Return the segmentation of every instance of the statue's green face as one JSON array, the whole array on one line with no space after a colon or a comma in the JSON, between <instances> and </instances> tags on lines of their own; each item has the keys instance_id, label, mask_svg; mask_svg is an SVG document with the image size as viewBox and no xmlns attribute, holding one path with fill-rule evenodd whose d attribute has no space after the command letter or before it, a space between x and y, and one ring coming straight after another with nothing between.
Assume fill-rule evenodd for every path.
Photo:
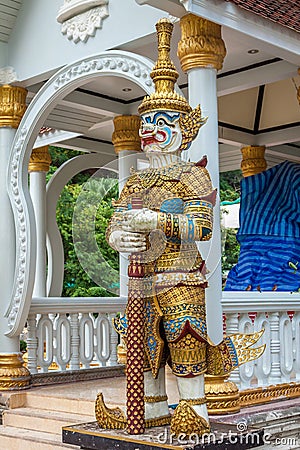
<instances>
[{"instance_id":1,"label":"statue's green face","mask_svg":"<svg viewBox=\"0 0 300 450\"><path fill-rule=\"evenodd\" d=\"M152 111L152 112L141 115L141 122L140 133L142 150L147 153L154 152L173 153L179 150L182 140L182 136L179 124L180 113L172 111Z\"/></svg>"}]
</instances>

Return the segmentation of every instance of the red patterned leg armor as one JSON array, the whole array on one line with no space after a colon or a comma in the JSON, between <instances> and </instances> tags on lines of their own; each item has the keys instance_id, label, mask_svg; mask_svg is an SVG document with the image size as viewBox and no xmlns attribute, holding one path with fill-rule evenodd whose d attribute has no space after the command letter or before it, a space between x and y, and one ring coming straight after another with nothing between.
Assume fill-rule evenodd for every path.
<instances>
[{"instance_id":1,"label":"red patterned leg armor","mask_svg":"<svg viewBox=\"0 0 300 450\"><path fill-rule=\"evenodd\" d=\"M131 255L128 273L129 277L129 287L127 311L128 326L127 331L127 423L127 429L128 433L133 435L145 433L144 402L144 377L143 373L144 365L144 294L143 290L139 288L140 283L134 283L144 277L144 266L139 260L139 253Z\"/></svg>"}]
</instances>

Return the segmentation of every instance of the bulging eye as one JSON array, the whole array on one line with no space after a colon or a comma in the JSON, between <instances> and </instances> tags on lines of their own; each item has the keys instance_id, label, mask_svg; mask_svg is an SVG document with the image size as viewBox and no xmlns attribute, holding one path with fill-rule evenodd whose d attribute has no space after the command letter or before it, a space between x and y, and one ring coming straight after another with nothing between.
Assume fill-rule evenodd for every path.
<instances>
[{"instance_id":1,"label":"bulging eye","mask_svg":"<svg viewBox=\"0 0 300 450\"><path fill-rule=\"evenodd\" d=\"M160 118L159 120L158 118L157 125L157 126L162 127L166 126L167 125L168 125L166 121L164 119Z\"/></svg>"}]
</instances>

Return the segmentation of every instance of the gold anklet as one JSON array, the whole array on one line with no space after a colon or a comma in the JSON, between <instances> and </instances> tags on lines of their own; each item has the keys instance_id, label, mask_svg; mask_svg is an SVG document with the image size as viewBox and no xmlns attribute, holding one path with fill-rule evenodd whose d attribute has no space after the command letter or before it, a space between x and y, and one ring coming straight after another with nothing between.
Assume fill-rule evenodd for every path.
<instances>
[{"instance_id":1,"label":"gold anklet","mask_svg":"<svg viewBox=\"0 0 300 450\"><path fill-rule=\"evenodd\" d=\"M189 403L191 405L200 405L205 404L207 400L206 399L205 397L201 397L203 398L187 399L182 399L179 401L184 401Z\"/></svg>"},{"instance_id":2,"label":"gold anklet","mask_svg":"<svg viewBox=\"0 0 300 450\"><path fill-rule=\"evenodd\" d=\"M160 395L158 396L144 396L144 401L148 403L154 403L158 402L167 401L168 398L167 395Z\"/></svg>"}]
</instances>

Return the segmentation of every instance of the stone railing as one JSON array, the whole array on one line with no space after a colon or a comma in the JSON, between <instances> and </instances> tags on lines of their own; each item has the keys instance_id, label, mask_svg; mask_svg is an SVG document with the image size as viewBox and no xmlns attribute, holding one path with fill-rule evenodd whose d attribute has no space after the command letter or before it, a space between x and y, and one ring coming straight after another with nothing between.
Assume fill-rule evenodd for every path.
<instances>
[{"instance_id":1,"label":"stone railing","mask_svg":"<svg viewBox=\"0 0 300 450\"><path fill-rule=\"evenodd\" d=\"M222 304L224 314L226 318L226 334L245 333L250 333L264 329L264 334L256 346L266 344L265 352L259 359L246 364L235 370L231 375L230 379L236 383L241 390L300 381L300 293L278 292L223 292Z\"/></svg>"},{"instance_id":2,"label":"stone railing","mask_svg":"<svg viewBox=\"0 0 300 450\"><path fill-rule=\"evenodd\" d=\"M41 298L33 298L27 322L27 336L28 368L32 374L39 372L46 372L50 369L61 371L84 369L94 367L113 366L117 364L117 351L118 337L112 325L112 319L118 313L124 311L127 299L122 297L88 298L76 298L45 297Z\"/></svg>"}]
</instances>

